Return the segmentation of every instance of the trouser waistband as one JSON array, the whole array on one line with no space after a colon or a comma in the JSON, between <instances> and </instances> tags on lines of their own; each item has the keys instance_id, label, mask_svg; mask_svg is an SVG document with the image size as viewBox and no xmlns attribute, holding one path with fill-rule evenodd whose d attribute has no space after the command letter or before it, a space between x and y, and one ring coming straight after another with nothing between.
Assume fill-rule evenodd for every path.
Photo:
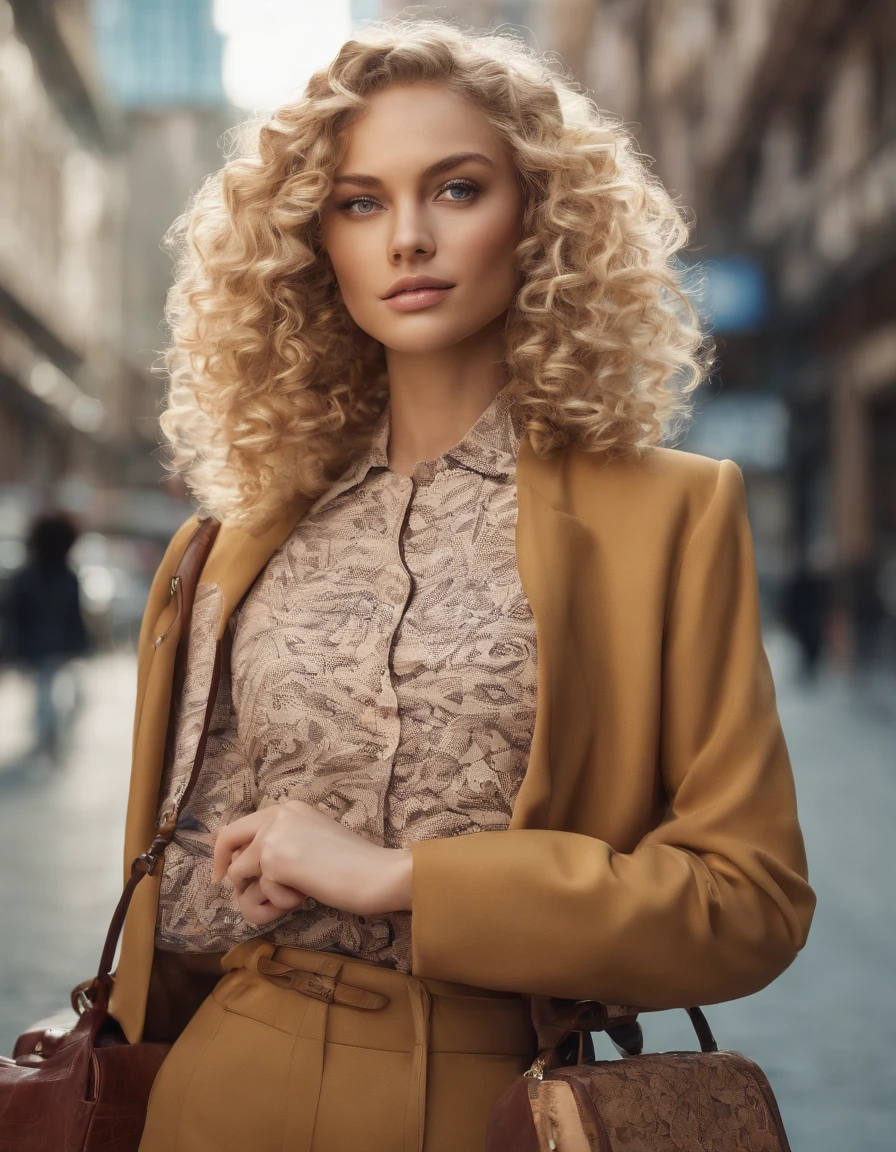
<instances>
[{"instance_id":1,"label":"trouser waistband","mask_svg":"<svg viewBox=\"0 0 896 1152\"><path fill-rule=\"evenodd\" d=\"M278 946L262 936L234 947L220 961L225 974L243 969L284 990L296 992L309 1001L302 1019L302 1033L312 1046L308 1061L311 1073L305 1089L309 1145L323 1076L324 1048L328 1038L329 1013L335 1008L356 1009L370 1019L371 1047L376 1046L377 1013L391 1005L386 1015L394 1017L395 1009L409 1024L414 1037L405 1106L403 1152L422 1152L425 1126L426 1081L433 1022L433 996L443 1005L456 1006L457 1029L445 1025L444 1012L440 1012L440 1025L450 1046L455 1030L461 1042L467 1036L488 1051L488 1032L503 1033L495 1038L495 1050L526 1048L528 1023L525 1003L516 995L420 978L336 953ZM356 1027L366 1027L359 1018ZM503 1008L493 1002L505 1001Z\"/></svg>"}]
</instances>

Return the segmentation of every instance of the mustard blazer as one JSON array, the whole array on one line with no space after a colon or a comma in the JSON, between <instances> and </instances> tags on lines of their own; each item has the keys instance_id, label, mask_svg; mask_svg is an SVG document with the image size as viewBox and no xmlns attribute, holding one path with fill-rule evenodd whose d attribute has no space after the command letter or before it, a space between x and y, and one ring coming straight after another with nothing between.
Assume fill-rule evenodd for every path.
<instances>
[{"instance_id":1,"label":"mustard blazer","mask_svg":"<svg viewBox=\"0 0 896 1152\"><path fill-rule=\"evenodd\" d=\"M413 845L413 974L497 989L660 1008L717 1002L755 992L783 972L804 944L814 909L789 760L761 635L754 554L741 472L735 464L668 449L651 449L638 461L611 461L573 447L541 460L524 436L517 461L518 513L516 547L520 575L536 624L538 701L530 758L508 830L421 841ZM125 869L152 841L171 699L174 652L181 629L169 581L197 521L193 516L175 534L151 587L140 636L132 773L126 825ZM158 874L139 884L127 921L110 1007L132 1042L144 1031L159 886ZM311 502L297 499L279 522L260 535L222 526L199 581L218 583L223 599L219 637L237 604Z\"/></svg>"}]
</instances>

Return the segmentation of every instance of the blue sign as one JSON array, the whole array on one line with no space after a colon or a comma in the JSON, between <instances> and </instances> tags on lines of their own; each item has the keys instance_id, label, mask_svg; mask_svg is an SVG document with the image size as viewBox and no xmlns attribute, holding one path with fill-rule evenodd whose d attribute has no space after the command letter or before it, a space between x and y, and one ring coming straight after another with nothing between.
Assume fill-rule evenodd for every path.
<instances>
[{"instance_id":1,"label":"blue sign","mask_svg":"<svg viewBox=\"0 0 896 1152\"><path fill-rule=\"evenodd\" d=\"M685 272L686 288L704 322L715 333L735 332L753 329L761 325L767 316L769 294L766 274L762 264L748 257L740 256L709 260L688 265Z\"/></svg>"}]
</instances>

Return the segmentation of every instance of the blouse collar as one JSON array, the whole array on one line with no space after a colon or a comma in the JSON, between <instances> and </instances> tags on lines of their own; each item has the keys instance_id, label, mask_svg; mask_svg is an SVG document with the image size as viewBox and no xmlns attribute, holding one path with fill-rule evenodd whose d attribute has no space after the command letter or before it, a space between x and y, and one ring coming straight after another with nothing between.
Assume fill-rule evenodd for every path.
<instances>
[{"instance_id":1,"label":"blouse collar","mask_svg":"<svg viewBox=\"0 0 896 1152\"><path fill-rule=\"evenodd\" d=\"M515 475L516 461L524 424L517 402L506 384L461 440L434 460L416 463L412 475L413 480L426 483L437 473L455 465L494 479L505 480ZM388 400L376 421L369 446L348 468L334 485L341 492L363 481L370 470L388 468L388 443L390 431L390 404ZM327 498L336 493L332 488ZM315 507L321 507L322 497Z\"/></svg>"}]
</instances>

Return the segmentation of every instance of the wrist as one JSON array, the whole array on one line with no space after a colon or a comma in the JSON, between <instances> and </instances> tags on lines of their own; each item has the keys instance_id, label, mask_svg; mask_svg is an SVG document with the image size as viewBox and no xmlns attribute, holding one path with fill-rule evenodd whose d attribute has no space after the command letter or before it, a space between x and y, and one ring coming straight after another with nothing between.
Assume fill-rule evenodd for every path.
<instances>
[{"instance_id":1,"label":"wrist","mask_svg":"<svg viewBox=\"0 0 896 1152\"><path fill-rule=\"evenodd\" d=\"M391 898L389 902L391 911L410 911L412 907L412 880L413 862L412 851L409 847L400 849L388 849L390 856L390 869L392 873L390 887Z\"/></svg>"}]
</instances>

